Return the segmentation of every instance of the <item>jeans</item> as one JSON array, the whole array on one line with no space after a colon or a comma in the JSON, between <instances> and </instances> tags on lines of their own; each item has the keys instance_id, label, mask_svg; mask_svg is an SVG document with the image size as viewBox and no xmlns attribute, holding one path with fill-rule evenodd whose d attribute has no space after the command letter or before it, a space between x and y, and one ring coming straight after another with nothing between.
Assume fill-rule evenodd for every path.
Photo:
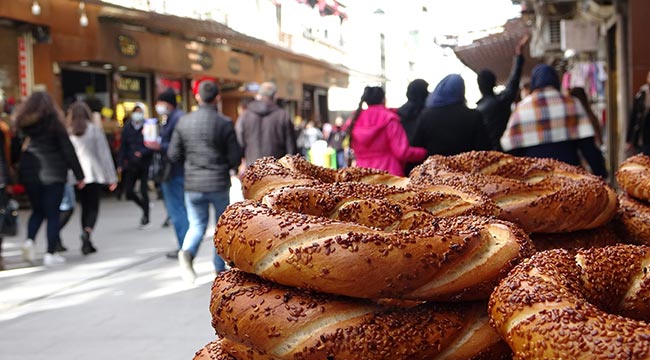
<instances>
[{"instance_id":1,"label":"jeans","mask_svg":"<svg viewBox=\"0 0 650 360\"><path fill-rule=\"evenodd\" d=\"M85 185L79 192L79 198L81 205L81 219L82 231L88 229L94 229L98 216L99 207L102 184L95 183L91 183Z\"/></svg>"},{"instance_id":2,"label":"jeans","mask_svg":"<svg viewBox=\"0 0 650 360\"><path fill-rule=\"evenodd\" d=\"M59 209L63 196L64 188L64 183L43 184L39 183L25 183L26 192L32 208L32 212L28 221L28 227L27 238L34 240L39 229L44 219L47 219L47 253L54 253L57 245L60 241L59 226L60 228Z\"/></svg>"},{"instance_id":3,"label":"jeans","mask_svg":"<svg viewBox=\"0 0 650 360\"><path fill-rule=\"evenodd\" d=\"M161 183L161 188L166 208L174 228L179 246L179 250L182 247L184 239L189 227L188 216L184 201L184 176L175 176L166 181Z\"/></svg>"},{"instance_id":4,"label":"jeans","mask_svg":"<svg viewBox=\"0 0 650 360\"><path fill-rule=\"evenodd\" d=\"M189 228L183 241L182 250L189 252L193 258L195 257L206 230L209 219L209 207L211 203L215 210L215 217L217 220L229 204L229 190L218 192L201 192L185 191L185 201L189 223ZM214 253L213 262L215 270L219 272L225 269L225 263L217 253L213 245Z\"/></svg>"}]
</instances>

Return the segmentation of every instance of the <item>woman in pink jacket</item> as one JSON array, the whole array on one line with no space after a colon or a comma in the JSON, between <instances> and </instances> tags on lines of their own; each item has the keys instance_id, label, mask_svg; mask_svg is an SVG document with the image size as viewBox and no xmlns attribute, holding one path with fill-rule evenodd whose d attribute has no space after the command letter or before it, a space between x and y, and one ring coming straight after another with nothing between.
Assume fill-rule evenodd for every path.
<instances>
[{"instance_id":1,"label":"woman in pink jacket","mask_svg":"<svg viewBox=\"0 0 650 360\"><path fill-rule=\"evenodd\" d=\"M400 122L399 116L385 107L385 91L380 87L373 87L367 86L364 90L359 106L350 121L349 126L351 137L351 147L356 158L356 166L384 170L394 175L403 176L406 162L418 162L426 158L426 149L418 147L410 147L406 134ZM365 102L367 109L361 108Z\"/></svg>"}]
</instances>

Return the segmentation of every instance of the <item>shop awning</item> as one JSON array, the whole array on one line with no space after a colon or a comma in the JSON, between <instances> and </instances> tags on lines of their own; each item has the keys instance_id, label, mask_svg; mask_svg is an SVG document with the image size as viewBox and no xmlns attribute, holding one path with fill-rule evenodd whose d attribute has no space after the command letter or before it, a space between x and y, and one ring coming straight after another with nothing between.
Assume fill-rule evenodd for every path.
<instances>
[{"instance_id":1,"label":"shop awning","mask_svg":"<svg viewBox=\"0 0 650 360\"><path fill-rule=\"evenodd\" d=\"M146 29L152 32L166 35L171 34L178 34L188 38L197 39L205 38L209 42L223 45L223 47L258 56L268 55L302 63L318 66L341 76L347 76L350 72L344 65L333 64L305 55L292 52L288 50L236 31L216 21L204 20L199 20L171 15L148 12L114 6L104 6L99 16L101 21L119 23Z\"/></svg>"},{"instance_id":2,"label":"shop awning","mask_svg":"<svg viewBox=\"0 0 650 360\"><path fill-rule=\"evenodd\" d=\"M505 84L512 66L512 59L515 53L515 49L523 35L529 32L522 20L518 18L509 20L504 26L504 31L500 33L491 35L476 40L470 45L454 47L454 51L456 55L464 64L477 73L481 70L486 68L491 70L497 75L497 84ZM522 75L522 79L526 79L530 77L531 70L536 65L540 63L540 60L532 58L528 55L527 49L524 50L525 61Z\"/></svg>"}]
</instances>

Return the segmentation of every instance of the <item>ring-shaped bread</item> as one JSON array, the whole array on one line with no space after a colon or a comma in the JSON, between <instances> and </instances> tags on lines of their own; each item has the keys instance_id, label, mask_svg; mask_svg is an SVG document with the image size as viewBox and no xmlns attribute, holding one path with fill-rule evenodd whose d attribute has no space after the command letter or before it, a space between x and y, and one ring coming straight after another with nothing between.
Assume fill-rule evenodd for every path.
<instances>
[{"instance_id":1,"label":"ring-shaped bread","mask_svg":"<svg viewBox=\"0 0 650 360\"><path fill-rule=\"evenodd\" d=\"M650 156L638 154L627 159L621 163L617 172L616 177L619 187L631 196L639 200L650 201Z\"/></svg>"},{"instance_id":2,"label":"ring-shaped bread","mask_svg":"<svg viewBox=\"0 0 650 360\"><path fill-rule=\"evenodd\" d=\"M628 243L643 245L650 245L650 205L642 201L637 200L626 194L619 194L619 208L617 216L615 220L616 229L621 237Z\"/></svg>"},{"instance_id":3,"label":"ring-shaped bread","mask_svg":"<svg viewBox=\"0 0 650 360\"><path fill-rule=\"evenodd\" d=\"M217 334L225 340L223 346L230 354L245 353L241 358L254 360L261 359L299 360L318 359L372 360L377 359L395 360L408 359L494 359L507 358L510 352L489 324L484 303L441 304L429 303L406 308L385 307L369 301L333 296L285 287L264 280L254 275L235 270L218 274L213 285L210 309L212 316L212 324Z\"/></svg>"},{"instance_id":4,"label":"ring-shaped bread","mask_svg":"<svg viewBox=\"0 0 650 360\"><path fill-rule=\"evenodd\" d=\"M471 300L487 298L496 284L518 261L532 253L533 247L526 234L515 225L501 220L475 216L464 216L434 219L427 225L411 230L386 230L353 222L342 221L269 207L253 201L243 201L229 206L220 217L214 239L219 254L230 263L242 270L284 285L312 289L328 293L361 298L396 298L422 300ZM367 202L356 210L386 214L397 209L390 204ZM400 229L398 224L390 228Z\"/></svg>"},{"instance_id":5,"label":"ring-shaped bread","mask_svg":"<svg viewBox=\"0 0 650 360\"><path fill-rule=\"evenodd\" d=\"M649 359L650 353L650 247L631 245L617 245L608 247L579 250L576 254L560 249L546 251L534 255L517 266L504 278L489 299L489 312L492 325L508 344L515 354L515 359Z\"/></svg>"},{"instance_id":6,"label":"ring-shaped bread","mask_svg":"<svg viewBox=\"0 0 650 360\"><path fill-rule=\"evenodd\" d=\"M614 217L618 205L615 191L600 178L588 173L580 168L550 159L517 157L495 151L474 151L452 156L432 156L411 172L409 186L417 188L430 186L434 184L447 184L469 187L493 200L503 211L500 218L520 224L526 232L559 233L595 228L605 224Z\"/></svg>"}]
</instances>

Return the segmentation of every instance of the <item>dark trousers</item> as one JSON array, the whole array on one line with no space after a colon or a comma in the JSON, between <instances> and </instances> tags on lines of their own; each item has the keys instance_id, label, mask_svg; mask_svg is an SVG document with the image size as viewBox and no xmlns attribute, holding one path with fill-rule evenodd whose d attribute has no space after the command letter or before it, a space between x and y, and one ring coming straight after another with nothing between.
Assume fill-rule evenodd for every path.
<instances>
[{"instance_id":1,"label":"dark trousers","mask_svg":"<svg viewBox=\"0 0 650 360\"><path fill-rule=\"evenodd\" d=\"M103 184L91 183L85 185L79 192L79 200L81 204L81 221L82 231L88 228L93 229L96 223L98 215L100 196L102 185Z\"/></svg>"},{"instance_id":2,"label":"dark trousers","mask_svg":"<svg viewBox=\"0 0 650 360\"><path fill-rule=\"evenodd\" d=\"M144 216L149 217L149 208L148 185L147 183L148 179L148 167L143 169L128 169L124 172L122 181L123 189L126 195L126 199L134 201L142 210ZM136 181L140 180L140 192L138 195L134 190Z\"/></svg>"},{"instance_id":3,"label":"dark trousers","mask_svg":"<svg viewBox=\"0 0 650 360\"><path fill-rule=\"evenodd\" d=\"M57 245L60 241L59 232L60 227L59 220L59 206L63 197L64 183L45 184L37 183L25 183L26 192L32 208L32 212L28 221L27 238L34 240L43 220L47 219L47 253L54 253Z\"/></svg>"}]
</instances>

